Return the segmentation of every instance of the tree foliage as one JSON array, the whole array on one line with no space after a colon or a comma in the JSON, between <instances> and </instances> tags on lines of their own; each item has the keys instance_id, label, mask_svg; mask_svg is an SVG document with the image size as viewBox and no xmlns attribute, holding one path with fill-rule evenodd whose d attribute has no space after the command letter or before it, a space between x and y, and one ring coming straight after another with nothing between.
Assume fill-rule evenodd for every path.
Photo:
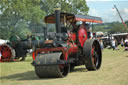
<instances>
[{"instance_id":1,"label":"tree foliage","mask_svg":"<svg viewBox=\"0 0 128 85\"><path fill-rule=\"evenodd\" d=\"M107 32L112 34L115 33L124 33L128 32L128 28L125 28L123 24L119 22L113 22L111 23L106 23L99 25L94 25L94 30L92 31L96 32L99 31ZM126 23L127 25L127 20Z\"/></svg>"},{"instance_id":2,"label":"tree foliage","mask_svg":"<svg viewBox=\"0 0 128 85\"><path fill-rule=\"evenodd\" d=\"M54 7L58 4L60 4L61 10L61 11L66 12L78 14L87 14L89 9L86 4L86 1L84 0L0 0L0 38L4 39L8 39L12 34L17 34L21 36L24 36L24 34L30 34L34 32L42 32L42 31L44 24L43 20L44 16L54 12Z\"/></svg>"},{"instance_id":3,"label":"tree foliage","mask_svg":"<svg viewBox=\"0 0 128 85\"><path fill-rule=\"evenodd\" d=\"M40 23L40 19L44 19L43 18L45 14L45 12L40 9L40 0L0 0L0 10L1 14L0 19L1 23L0 21L0 29L4 28L2 29L4 30L0 30L0 32L3 32L0 35L1 36L3 36L0 38L4 38L4 39L9 37L10 35L15 33L16 34L21 34L25 35L23 34L29 32L27 31L31 32L29 31L31 30L27 29L29 27L27 27L29 23L37 23L35 24L39 23L38 24ZM5 35L3 31L6 31L8 35L8 36ZM19 33L17 33L17 29L18 30L20 29ZM21 23L23 22L27 23L25 24ZM26 29L26 32L25 30ZM23 32L25 33L22 33Z\"/></svg>"},{"instance_id":4,"label":"tree foliage","mask_svg":"<svg viewBox=\"0 0 128 85\"><path fill-rule=\"evenodd\" d=\"M48 14L55 12L54 11L54 7L58 4L59 4L62 12L67 12L77 14L83 14L84 15L88 13L89 9L87 5L86 4L86 0L41 0L41 9L45 11L47 15Z\"/></svg>"},{"instance_id":5,"label":"tree foliage","mask_svg":"<svg viewBox=\"0 0 128 85\"><path fill-rule=\"evenodd\" d=\"M45 12L40 9L40 0L1 0L0 4L1 6L0 10L1 10L3 16L7 18L10 17L12 17L14 14L14 16L17 20L18 18L27 20L36 22L40 22L40 18L42 17L42 19L45 14Z\"/></svg>"}]
</instances>

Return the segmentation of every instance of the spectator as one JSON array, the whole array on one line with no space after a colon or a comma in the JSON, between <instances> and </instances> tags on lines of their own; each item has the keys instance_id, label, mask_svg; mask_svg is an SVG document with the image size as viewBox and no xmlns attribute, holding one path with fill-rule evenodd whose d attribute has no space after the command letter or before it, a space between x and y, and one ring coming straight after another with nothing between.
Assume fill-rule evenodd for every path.
<instances>
[{"instance_id":1,"label":"spectator","mask_svg":"<svg viewBox=\"0 0 128 85\"><path fill-rule=\"evenodd\" d=\"M72 31L73 32L77 32L78 29L77 28L76 22L72 22L71 24L73 28Z\"/></svg>"},{"instance_id":2,"label":"spectator","mask_svg":"<svg viewBox=\"0 0 128 85\"><path fill-rule=\"evenodd\" d=\"M116 38L115 40L115 50L119 50L118 46L118 42Z\"/></svg>"},{"instance_id":3,"label":"spectator","mask_svg":"<svg viewBox=\"0 0 128 85\"><path fill-rule=\"evenodd\" d=\"M111 41L113 50L115 50L116 43L115 39L111 39L113 40Z\"/></svg>"},{"instance_id":4,"label":"spectator","mask_svg":"<svg viewBox=\"0 0 128 85\"><path fill-rule=\"evenodd\" d=\"M88 34L88 38L91 39L93 38L93 33L91 32L92 30L91 26L90 28L89 26L87 30Z\"/></svg>"},{"instance_id":5,"label":"spectator","mask_svg":"<svg viewBox=\"0 0 128 85\"><path fill-rule=\"evenodd\" d=\"M124 45L124 41L122 37L121 42L121 47L125 46Z\"/></svg>"},{"instance_id":6,"label":"spectator","mask_svg":"<svg viewBox=\"0 0 128 85\"><path fill-rule=\"evenodd\" d=\"M103 42L101 38L99 42L100 42L100 45L102 51L104 48Z\"/></svg>"},{"instance_id":7,"label":"spectator","mask_svg":"<svg viewBox=\"0 0 128 85\"><path fill-rule=\"evenodd\" d=\"M124 42L125 50L128 50L128 35Z\"/></svg>"}]
</instances>

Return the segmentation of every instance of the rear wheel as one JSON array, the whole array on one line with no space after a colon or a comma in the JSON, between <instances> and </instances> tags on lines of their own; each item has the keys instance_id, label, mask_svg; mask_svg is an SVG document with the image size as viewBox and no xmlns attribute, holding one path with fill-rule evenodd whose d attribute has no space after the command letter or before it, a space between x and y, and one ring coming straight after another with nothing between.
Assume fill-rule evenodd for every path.
<instances>
[{"instance_id":1,"label":"rear wheel","mask_svg":"<svg viewBox=\"0 0 128 85\"><path fill-rule=\"evenodd\" d=\"M98 41L93 39L89 40L87 40L84 44L83 52L85 61L86 68L89 70L96 70L100 68L101 66L102 59L102 55L100 45Z\"/></svg>"}]
</instances>

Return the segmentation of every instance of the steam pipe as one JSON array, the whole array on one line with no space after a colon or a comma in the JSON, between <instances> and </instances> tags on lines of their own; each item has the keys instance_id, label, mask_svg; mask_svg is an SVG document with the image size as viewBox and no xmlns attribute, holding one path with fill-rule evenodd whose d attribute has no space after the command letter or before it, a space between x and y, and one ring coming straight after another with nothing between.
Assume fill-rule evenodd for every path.
<instances>
[{"instance_id":1,"label":"steam pipe","mask_svg":"<svg viewBox=\"0 0 128 85\"><path fill-rule=\"evenodd\" d=\"M32 47L40 48L44 46L44 41L42 40L36 40L30 41L31 40L27 41L19 42L20 45L22 45L22 48L29 49L34 48Z\"/></svg>"},{"instance_id":2,"label":"steam pipe","mask_svg":"<svg viewBox=\"0 0 128 85\"><path fill-rule=\"evenodd\" d=\"M61 33L60 22L60 8L55 8L55 19L56 29L56 33Z\"/></svg>"}]
</instances>

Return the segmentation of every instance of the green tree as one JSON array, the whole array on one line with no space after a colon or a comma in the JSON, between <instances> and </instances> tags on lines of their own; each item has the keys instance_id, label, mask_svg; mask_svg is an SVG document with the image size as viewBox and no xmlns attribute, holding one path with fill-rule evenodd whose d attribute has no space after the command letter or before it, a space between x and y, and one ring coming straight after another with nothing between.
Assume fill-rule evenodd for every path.
<instances>
[{"instance_id":1,"label":"green tree","mask_svg":"<svg viewBox=\"0 0 128 85\"><path fill-rule=\"evenodd\" d=\"M112 28L107 32L112 33L121 33L126 32L126 29L122 23L118 22L114 22L112 23L111 23L109 27Z\"/></svg>"},{"instance_id":2,"label":"green tree","mask_svg":"<svg viewBox=\"0 0 128 85\"><path fill-rule=\"evenodd\" d=\"M1 21L0 24L0 30L1 28L0 32L1 32L0 36L3 36L4 34L4 39L9 38L7 37L11 36L11 32L12 30L15 34L15 31L14 31L18 24L22 21L27 22L26 27L27 25L27 24L32 23L36 23L34 24L40 23L40 19L44 19L43 18L45 14L45 12L44 11L40 9L40 0L0 0L0 14L1 12L0 21ZM8 35L8 36L5 35L3 31L7 31ZM3 28L4 30L1 29Z\"/></svg>"},{"instance_id":3,"label":"green tree","mask_svg":"<svg viewBox=\"0 0 128 85\"><path fill-rule=\"evenodd\" d=\"M13 36L14 35L18 35L21 39L22 37L22 39L27 38L27 35L31 35L31 33L30 29L28 29L27 23L24 21L19 21L16 26L12 31Z\"/></svg>"},{"instance_id":4,"label":"green tree","mask_svg":"<svg viewBox=\"0 0 128 85\"><path fill-rule=\"evenodd\" d=\"M61 10L63 12L67 12L77 14L83 14L83 15L87 14L89 9L86 3L86 0L41 0L41 9L45 11L47 15L48 14L55 12L54 11L54 7L58 4L60 4Z\"/></svg>"},{"instance_id":5,"label":"green tree","mask_svg":"<svg viewBox=\"0 0 128 85\"><path fill-rule=\"evenodd\" d=\"M15 15L15 18L18 19L19 18L20 19L24 19L29 21L38 22L39 24L41 17L42 19L45 14L45 12L40 9L40 0L0 0L0 7L1 5L0 9L2 13L5 17L9 17L10 16Z\"/></svg>"},{"instance_id":6,"label":"green tree","mask_svg":"<svg viewBox=\"0 0 128 85\"><path fill-rule=\"evenodd\" d=\"M86 4L86 1L84 0L0 0L0 32L0 38L6 39L13 34L14 34L18 32L23 32L23 30L27 30L27 32L31 32L29 31L31 30L35 32L42 32L43 27L44 25L43 18L46 14L50 14L54 12L54 7L58 4L60 4L61 8L61 11L66 12L77 14L87 14L89 9ZM19 34L25 34L23 33L17 33ZM18 31L19 30L21 31Z\"/></svg>"},{"instance_id":7,"label":"green tree","mask_svg":"<svg viewBox=\"0 0 128 85\"><path fill-rule=\"evenodd\" d=\"M100 24L95 24L94 27L93 31L95 32L99 31L106 32L113 34L114 33L124 33L128 32L128 31L124 26L122 23L118 22L114 22L110 23L106 23L99 25Z\"/></svg>"}]
</instances>

